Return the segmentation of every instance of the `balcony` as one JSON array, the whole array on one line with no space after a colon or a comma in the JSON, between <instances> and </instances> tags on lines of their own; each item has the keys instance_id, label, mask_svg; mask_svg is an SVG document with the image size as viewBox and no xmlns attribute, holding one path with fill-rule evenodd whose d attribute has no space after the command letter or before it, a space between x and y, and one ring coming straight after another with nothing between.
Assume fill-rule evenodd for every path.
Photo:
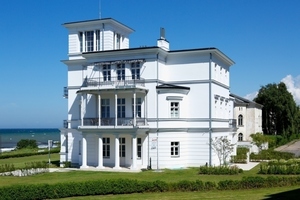
<instances>
[{"instance_id":1,"label":"balcony","mask_svg":"<svg viewBox=\"0 0 300 200\"><path fill-rule=\"evenodd\" d=\"M125 76L119 76L115 77L107 77L89 78L85 78L83 86L86 87L103 87L107 86L122 87L133 87L140 86L144 87L145 85L145 79L139 77Z\"/></svg>"},{"instance_id":2,"label":"balcony","mask_svg":"<svg viewBox=\"0 0 300 200\"><path fill-rule=\"evenodd\" d=\"M235 119L229 119L229 127L232 128L237 128L237 120Z\"/></svg>"},{"instance_id":3,"label":"balcony","mask_svg":"<svg viewBox=\"0 0 300 200\"><path fill-rule=\"evenodd\" d=\"M83 126L115 126L115 120L116 118L101 118L101 125L99 125L99 119L97 118L84 118L83 121ZM117 126L134 126L134 119L132 118L117 118L117 122ZM137 118L136 121L136 126L143 126L147 125L147 122L145 118Z\"/></svg>"}]
</instances>

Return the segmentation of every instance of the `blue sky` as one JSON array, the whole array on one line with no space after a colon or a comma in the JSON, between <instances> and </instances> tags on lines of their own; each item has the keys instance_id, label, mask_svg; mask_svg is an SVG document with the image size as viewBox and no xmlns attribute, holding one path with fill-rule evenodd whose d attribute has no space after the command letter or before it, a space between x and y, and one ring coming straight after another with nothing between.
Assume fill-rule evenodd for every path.
<instances>
[{"instance_id":1,"label":"blue sky","mask_svg":"<svg viewBox=\"0 0 300 200\"><path fill-rule=\"evenodd\" d=\"M231 81L231 92L243 97L253 95L260 87L269 83L277 83L284 81L294 96L296 101L300 104L300 14L299 10L300 1L295 0L165 0L101 0L101 18L111 17L127 25L135 30L130 39L130 47L149 46L155 46L158 39L160 26L166 29L166 37L170 44L171 50L211 47L216 47L237 63L230 69ZM0 128L61 128L63 120L67 118L67 100L62 98L63 88L67 84L66 67L60 60L67 59L67 31L60 25L69 22L99 18L99 0L25 0L12 0L8 1L1 1L0 12L0 54L1 62L0 85Z\"/></svg>"}]
</instances>

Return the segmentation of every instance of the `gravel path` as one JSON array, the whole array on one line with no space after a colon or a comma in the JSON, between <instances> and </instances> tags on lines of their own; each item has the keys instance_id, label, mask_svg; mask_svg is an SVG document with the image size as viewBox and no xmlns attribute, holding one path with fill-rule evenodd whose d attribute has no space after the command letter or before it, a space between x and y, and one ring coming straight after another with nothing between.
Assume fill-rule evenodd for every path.
<instances>
[{"instance_id":1,"label":"gravel path","mask_svg":"<svg viewBox=\"0 0 300 200\"><path fill-rule=\"evenodd\" d=\"M300 140L295 140L285 145L279 147L275 149L275 151L288 152L295 154L296 157L300 157Z\"/></svg>"}]
</instances>

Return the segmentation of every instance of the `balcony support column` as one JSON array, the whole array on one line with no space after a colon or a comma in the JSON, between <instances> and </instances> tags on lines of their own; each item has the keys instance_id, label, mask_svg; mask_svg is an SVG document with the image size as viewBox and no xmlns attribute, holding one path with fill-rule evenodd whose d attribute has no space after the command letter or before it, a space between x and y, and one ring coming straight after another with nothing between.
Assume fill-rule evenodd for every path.
<instances>
[{"instance_id":1,"label":"balcony support column","mask_svg":"<svg viewBox=\"0 0 300 200\"><path fill-rule=\"evenodd\" d=\"M115 167L114 165L113 169L120 169L120 162L119 147L119 135L115 135Z\"/></svg>"},{"instance_id":2,"label":"balcony support column","mask_svg":"<svg viewBox=\"0 0 300 200\"><path fill-rule=\"evenodd\" d=\"M98 98L98 126L101 126L101 96L99 93Z\"/></svg>"},{"instance_id":3,"label":"balcony support column","mask_svg":"<svg viewBox=\"0 0 300 200\"><path fill-rule=\"evenodd\" d=\"M132 164L131 169L134 170L138 167L136 165L137 161L137 137L135 133L132 137Z\"/></svg>"},{"instance_id":4,"label":"balcony support column","mask_svg":"<svg viewBox=\"0 0 300 200\"><path fill-rule=\"evenodd\" d=\"M117 126L117 119L118 121L117 116L118 118L117 113L117 102L118 96L116 92L115 95L115 126Z\"/></svg>"},{"instance_id":5,"label":"balcony support column","mask_svg":"<svg viewBox=\"0 0 300 200\"><path fill-rule=\"evenodd\" d=\"M146 92L144 99L144 124L145 126L147 121L145 120L147 120L148 110L147 111L148 107L147 103L148 103L147 97L147 93Z\"/></svg>"},{"instance_id":6,"label":"balcony support column","mask_svg":"<svg viewBox=\"0 0 300 200\"><path fill-rule=\"evenodd\" d=\"M134 89L133 96L133 126L136 126L136 92Z\"/></svg>"},{"instance_id":7,"label":"balcony support column","mask_svg":"<svg viewBox=\"0 0 300 200\"><path fill-rule=\"evenodd\" d=\"M87 145L86 136L87 136L84 132L82 135L82 164L80 168L88 168L87 163Z\"/></svg>"},{"instance_id":8,"label":"balcony support column","mask_svg":"<svg viewBox=\"0 0 300 200\"><path fill-rule=\"evenodd\" d=\"M103 169L104 168L103 163L103 144L102 135L98 135L98 164L97 168L99 169Z\"/></svg>"},{"instance_id":9,"label":"balcony support column","mask_svg":"<svg viewBox=\"0 0 300 200\"><path fill-rule=\"evenodd\" d=\"M84 126L84 116L86 108L86 95L88 94L82 94L81 97L81 126Z\"/></svg>"}]
</instances>

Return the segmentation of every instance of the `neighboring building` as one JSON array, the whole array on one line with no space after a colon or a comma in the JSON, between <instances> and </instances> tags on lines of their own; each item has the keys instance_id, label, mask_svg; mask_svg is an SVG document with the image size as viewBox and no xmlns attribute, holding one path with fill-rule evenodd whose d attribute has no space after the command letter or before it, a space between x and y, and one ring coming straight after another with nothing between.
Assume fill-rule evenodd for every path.
<instances>
[{"instance_id":1,"label":"neighboring building","mask_svg":"<svg viewBox=\"0 0 300 200\"><path fill-rule=\"evenodd\" d=\"M161 36L157 42L157 46L136 48L129 48L129 35L134 31L127 26L111 18L101 19L68 23L62 25L68 29L69 46L68 59L63 61L67 66L68 72L68 85L65 89L65 96L68 100L68 118L65 122L65 128L61 130L61 148L60 159L61 163L68 161L81 168L94 167L100 168L109 167L116 169L127 167L133 170L150 167L154 169L165 168L196 167L207 164L214 165L219 165L219 161L211 146L211 140L217 137L226 136L232 144L236 144L236 123L233 117L233 99L229 91L230 66L234 64L232 60L216 48L206 48L179 50L173 51L169 49L169 43L165 38L164 30L161 28Z\"/></svg>"},{"instance_id":2,"label":"neighboring building","mask_svg":"<svg viewBox=\"0 0 300 200\"><path fill-rule=\"evenodd\" d=\"M252 138L249 136L258 132L262 133L262 105L250 100L241 97L234 94L230 94L231 97L235 99L234 104L234 117L237 121L237 128L238 126L237 135L238 141L237 145L240 146L246 146L250 148L250 152L255 152L257 154L258 150L257 146L252 144Z\"/></svg>"}]
</instances>

